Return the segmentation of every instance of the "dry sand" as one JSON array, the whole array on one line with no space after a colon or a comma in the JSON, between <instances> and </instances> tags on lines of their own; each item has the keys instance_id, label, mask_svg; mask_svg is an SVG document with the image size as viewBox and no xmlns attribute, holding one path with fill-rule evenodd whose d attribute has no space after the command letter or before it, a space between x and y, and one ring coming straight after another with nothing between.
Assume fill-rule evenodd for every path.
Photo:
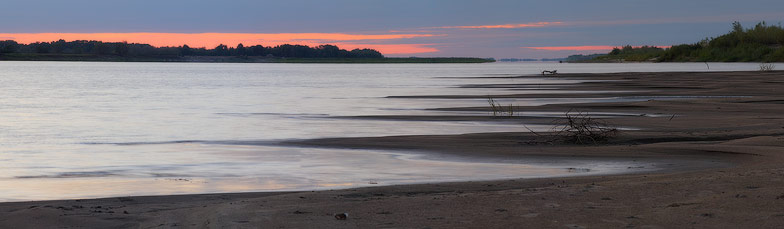
<instances>
[{"instance_id":1,"label":"dry sand","mask_svg":"<svg viewBox=\"0 0 784 229\"><path fill-rule=\"evenodd\" d=\"M606 103L549 105L533 107L515 107L523 116L513 118L530 123L546 123L550 119L526 116L525 112L536 111L566 112L571 109L590 112L626 112L640 115L617 117L607 120L615 125L642 129L624 131L610 142L598 145L535 144L541 137L525 131L518 133L492 133L457 135L322 139L292 142L285 144L326 147L406 149L480 157L524 157L569 156L608 158L676 159L730 162L732 166L707 168L698 166L644 174L405 185L311 192L252 193L110 198L102 199L0 203L0 228L130 227L135 228L178 227L235 228L576 228L784 228L784 72L719 72L714 73L629 73L607 74L559 74L557 78L607 80L569 86L568 90L590 90L596 93L547 95L515 94L496 96L513 98L643 96L643 101ZM500 119L487 116L437 117L407 116L345 117L405 120L477 120ZM524 88L532 85L467 85L465 87ZM487 107L444 108L443 110L477 110L488 111ZM348 220L335 220L333 214L348 212ZM701 96L677 100L675 96Z\"/></svg>"}]
</instances>

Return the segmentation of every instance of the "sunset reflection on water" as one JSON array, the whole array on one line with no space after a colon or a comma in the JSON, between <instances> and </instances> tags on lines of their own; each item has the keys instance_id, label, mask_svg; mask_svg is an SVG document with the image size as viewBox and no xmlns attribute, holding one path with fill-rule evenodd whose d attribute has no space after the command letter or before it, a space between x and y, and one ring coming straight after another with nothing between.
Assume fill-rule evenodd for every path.
<instances>
[{"instance_id":1,"label":"sunset reflection on water","mask_svg":"<svg viewBox=\"0 0 784 229\"><path fill-rule=\"evenodd\" d=\"M354 118L350 116L384 116L419 115L439 118L448 115L488 117L488 112L433 110L439 108L487 107L485 96L530 93L548 93L582 81L559 78L513 77L557 68L561 72L606 72L667 70L672 71L704 71L704 64L590 64L529 63L393 65L373 64L265 64L38 62L0 62L0 156L0 201L124 196L266 191L315 190L381 185L593 174L627 171L628 167L652 167L641 162L558 159L550 162L517 160L499 162L443 156L435 157L427 152L279 147L279 141L323 138L404 135L444 135L474 133L526 131L518 119L481 121L408 121ZM531 99L499 98L498 102L520 106L535 106L554 103L605 102L627 99L644 101L649 98L582 98L578 92L573 98ZM756 64L711 64L711 71L757 69ZM460 86L477 84L526 85L532 90L508 90L504 88L464 88ZM413 95L478 95L482 97L449 99L390 97ZM524 125L534 130L547 130L550 126L532 123ZM522 111L525 116L551 116L555 114Z\"/></svg>"},{"instance_id":2,"label":"sunset reflection on water","mask_svg":"<svg viewBox=\"0 0 784 229\"><path fill-rule=\"evenodd\" d=\"M642 164L635 162L623 162L575 161L551 164L527 164L523 161L508 163L479 162L447 157L423 159L422 154L367 150L300 148L265 146L241 146L186 144L155 145L155 148L171 148L157 153L151 146L126 146L141 152L150 152L148 156L134 157L132 164L113 163L108 161L100 165L63 162L59 167L74 167L74 172L38 172L39 176L7 177L0 178L0 201L90 198L124 196L240 192L317 190L414 183L561 176L609 173L623 171L630 164ZM580 166L590 172L574 173L569 166ZM182 163L189 156L200 163ZM122 162L126 159L116 157L114 161Z\"/></svg>"}]
</instances>

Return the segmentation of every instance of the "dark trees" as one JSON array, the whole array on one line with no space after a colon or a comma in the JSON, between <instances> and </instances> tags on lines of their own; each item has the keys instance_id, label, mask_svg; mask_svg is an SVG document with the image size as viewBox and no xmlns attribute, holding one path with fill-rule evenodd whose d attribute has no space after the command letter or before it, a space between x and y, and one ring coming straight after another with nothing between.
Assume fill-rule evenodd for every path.
<instances>
[{"instance_id":1,"label":"dark trees","mask_svg":"<svg viewBox=\"0 0 784 229\"><path fill-rule=\"evenodd\" d=\"M0 41L0 53L12 53L16 52L19 47L19 45L16 41L10 40L6 40L4 41Z\"/></svg>"},{"instance_id":2,"label":"dark trees","mask_svg":"<svg viewBox=\"0 0 784 229\"><path fill-rule=\"evenodd\" d=\"M334 45L322 45L314 47L286 44L273 47L266 47L261 45L247 46L239 44L235 47L231 47L221 44L212 49L200 48L193 48L187 45L176 47L155 47L148 44L142 44L122 42L109 42L77 40L68 42L64 40L60 40L52 42L39 42L28 44L19 44L12 40L0 41L0 53L30 53L81 54L110 55L134 57L189 56L266 56L292 58L384 58L381 53L372 49L356 49L349 51L340 48Z\"/></svg>"}]
</instances>

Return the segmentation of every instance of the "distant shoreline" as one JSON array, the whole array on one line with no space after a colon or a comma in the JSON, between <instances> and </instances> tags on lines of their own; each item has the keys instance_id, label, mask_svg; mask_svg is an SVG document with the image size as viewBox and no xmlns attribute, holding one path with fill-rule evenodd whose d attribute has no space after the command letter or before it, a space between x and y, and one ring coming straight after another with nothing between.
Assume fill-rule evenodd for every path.
<instances>
[{"instance_id":1,"label":"distant shoreline","mask_svg":"<svg viewBox=\"0 0 784 229\"><path fill-rule=\"evenodd\" d=\"M429 58L409 57L391 58L387 57L381 58L290 58L270 57L248 56L171 56L149 57L140 57L109 55L81 54L24 54L15 53L11 54L0 54L0 61L73 61L96 62L181 62L204 63L483 63L496 62L492 59L461 57L437 57Z\"/></svg>"}]
</instances>

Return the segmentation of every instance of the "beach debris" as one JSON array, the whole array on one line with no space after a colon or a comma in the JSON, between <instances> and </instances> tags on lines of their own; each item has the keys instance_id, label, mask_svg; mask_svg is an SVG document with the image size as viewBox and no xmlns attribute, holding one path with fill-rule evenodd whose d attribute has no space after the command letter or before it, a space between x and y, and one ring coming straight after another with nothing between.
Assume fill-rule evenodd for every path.
<instances>
[{"instance_id":1,"label":"beach debris","mask_svg":"<svg viewBox=\"0 0 784 229\"><path fill-rule=\"evenodd\" d=\"M294 214L308 214L312 212L304 211L297 210L292 213Z\"/></svg>"},{"instance_id":2,"label":"beach debris","mask_svg":"<svg viewBox=\"0 0 784 229\"><path fill-rule=\"evenodd\" d=\"M667 206L668 207L676 207L685 206L699 204L697 203L673 203Z\"/></svg>"},{"instance_id":3,"label":"beach debris","mask_svg":"<svg viewBox=\"0 0 784 229\"><path fill-rule=\"evenodd\" d=\"M605 121L600 119L594 118L586 112L573 112L571 109L565 113L563 118L554 119L551 123L552 127L548 134L540 134L523 125L526 129L537 136L545 139L532 141L528 144L546 143L549 144L554 144L557 142L563 142L575 144L597 144L606 142L617 135L619 130L613 127Z\"/></svg>"},{"instance_id":4,"label":"beach debris","mask_svg":"<svg viewBox=\"0 0 784 229\"><path fill-rule=\"evenodd\" d=\"M542 70L542 75L545 75L547 73L551 75L555 75L557 74L557 70L551 70L553 71L545 70L543 72Z\"/></svg>"},{"instance_id":5,"label":"beach debris","mask_svg":"<svg viewBox=\"0 0 784 229\"><path fill-rule=\"evenodd\" d=\"M588 168L567 168L567 171L570 173L576 173L589 172L592 170Z\"/></svg>"},{"instance_id":6,"label":"beach debris","mask_svg":"<svg viewBox=\"0 0 784 229\"><path fill-rule=\"evenodd\" d=\"M581 112L577 112L574 115L571 110L566 112L565 117L554 122L555 126L552 132L555 133L555 137L576 144L596 144L600 142L605 142L616 135L618 133L618 129L612 127L603 120L593 118L587 113Z\"/></svg>"},{"instance_id":7,"label":"beach debris","mask_svg":"<svg viewBox=\"0 0 784 229\"><path fill-rule=\"evenodd\" d=\"M540 215L540 213L531 213L527 214L521 216L523 217L528 218L531 218L536 217Z\"/></svg>"},{"instance_id":8,"label":"beach debris","mask_svg":"<svg viewBox=\"0 0 784 229\"><path fill-rule=\"evenodd\" d=\"M335 214L334 217L338 220L347 220L348 214L349 213L337 213L339 214Z\"/></svg>"},{"instance_id":9,"label":"beach debris","mask_svg":"<svg viewBox=\"0 0 784 229\"><path fill-rule=\"evenodd\" d=\"M568 224L564 225L564 226L570 229L585 229L586 227L580 225L574 224Z\"/></svg>"},{"instance_id":10,"label":"beach debris","mask_svg":"<svg viewBox=\"0 0 784 229\"><path fill-rule=\"evenodd\" d=\"M494 117L499 117L499 115L507 116L509 117L513 117L514 115L514 105L510 103L508 107L504 106L497 102L490 96L489 95L487 101L490 105L490 108Z\"/></svg>"},{"instance_id":11,"label":"beach debris","mask_svg":"<svg viewBox=\"0 0 784 229\"><path fill-rule=\"evenodd\" d=\"M616 128L611 127L605 122L603 120L595 119L586 113L579 112L575 115L571 114L570 111L565 113L565 118L560 121L562 125L555 132L568 141L578 144L582 144L604 142L616 135L618 131Z\"/></svg>"},{"instance_id":12,"label":"beach debris","mask_svg":"<svg viewBox=\"0 0 784 229\"><path fill-rule=\"evenodd\" d=\"M760 63L759 67L760 71L767 72L769 72L775 70L775 64L771 63Z\"/></svg>"}]
</instances>

